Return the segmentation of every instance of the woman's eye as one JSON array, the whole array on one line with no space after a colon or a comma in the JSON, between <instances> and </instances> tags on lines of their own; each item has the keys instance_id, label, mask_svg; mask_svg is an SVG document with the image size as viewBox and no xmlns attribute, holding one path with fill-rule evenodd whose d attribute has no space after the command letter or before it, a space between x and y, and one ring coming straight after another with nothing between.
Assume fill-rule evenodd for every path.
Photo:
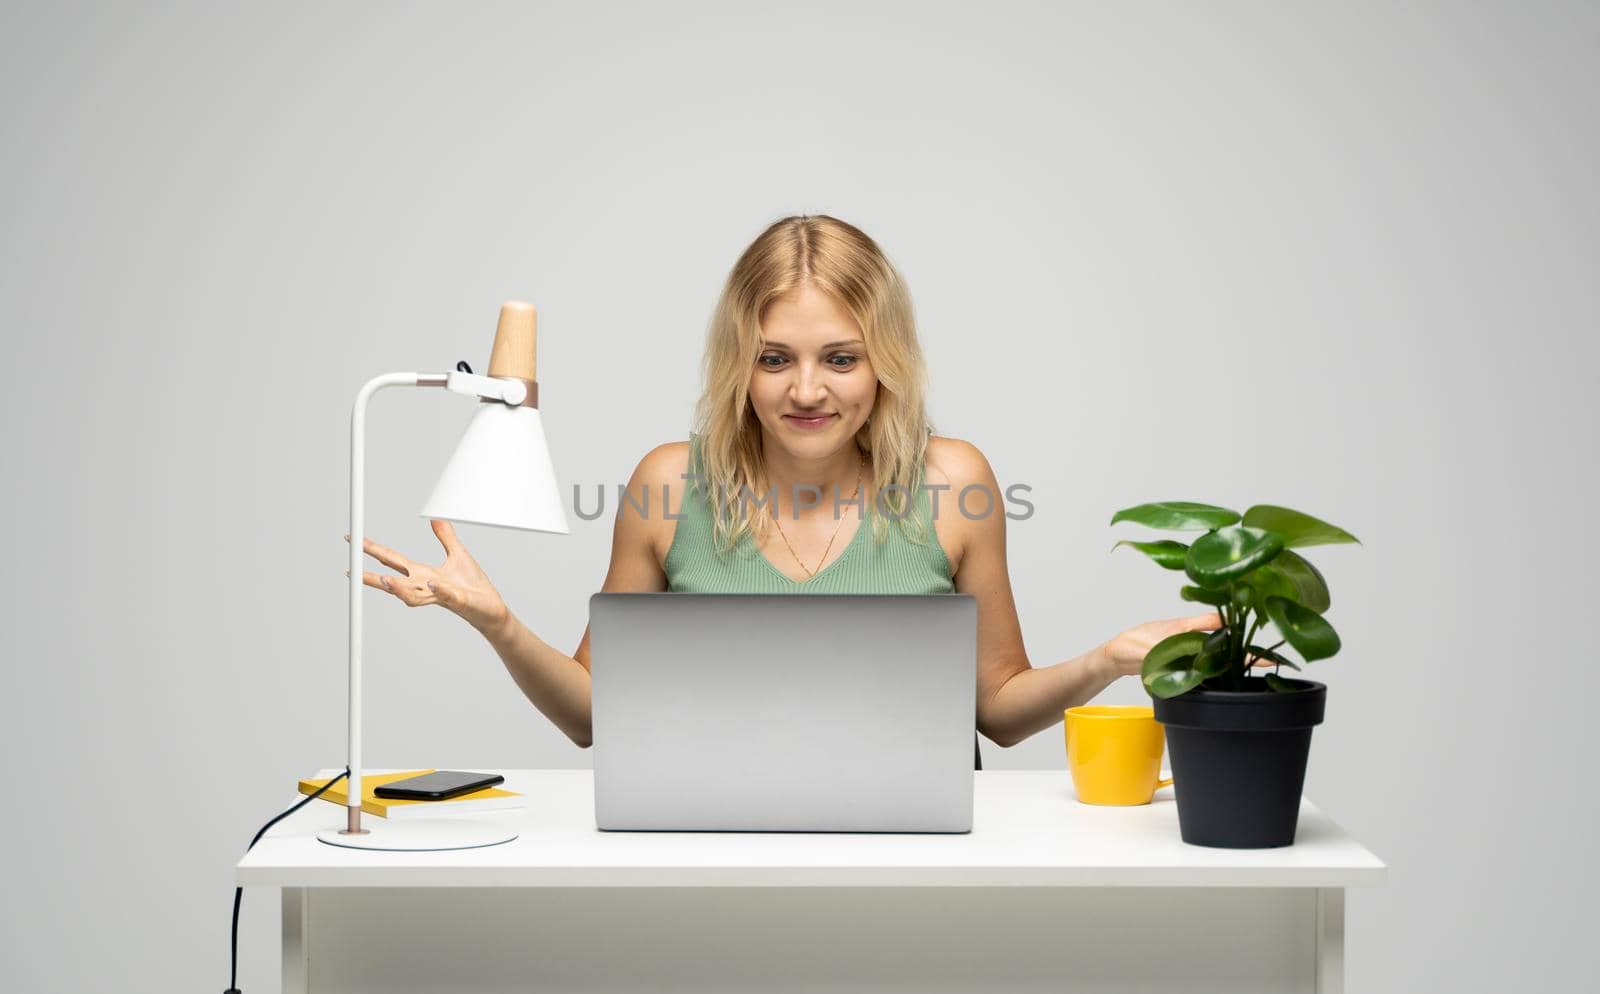
<instances>
[{"instance_id":1,"label":"woman's eye","mask_svg":"<svg viewBox=\"0 0 1600 994\"><path fill-rule=\"evenodd\" d=\"M840 369L848 369L855 363L856 357L844 354L839 354L830 358L830 363ZM836 360L843 360L843 363L836 362Z\"/></svg>"},{"instance_id":2,"label":"woman's eye","mask_svg":"<svg viewBox=\"0 0 1600 994\"><path fill-rule=\"evenodd\" d=\"M776 368L783 360L782 356L769 354L758 357L758 364L766 366L768 368ZM767 360L776 360L776 362L770 363Z\"/></svg>"}]
</instances>

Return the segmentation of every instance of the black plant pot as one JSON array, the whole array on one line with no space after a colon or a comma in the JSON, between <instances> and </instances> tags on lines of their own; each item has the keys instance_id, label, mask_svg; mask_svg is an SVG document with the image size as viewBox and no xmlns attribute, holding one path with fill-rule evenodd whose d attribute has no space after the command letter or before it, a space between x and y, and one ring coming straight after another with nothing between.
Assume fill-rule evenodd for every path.
<instances>
[{"instance_id":1,"label":"black plant pot","mask_svg":"<svg viewBox=\"0 0 1600 994\"><path fill-rule=\"evenodd\" d=\"M1236 849L1282 847L1293 844L1313 727L1323 721L1326 685L1309 680L1286 680L1298 690L1278 693L1267 688L1264 679L1248 678L1245 691L1193 690L1169 699L1153 698L1154 718L1164 725L1183 842L1196 845Z\"/></svg>"}]
</instances>

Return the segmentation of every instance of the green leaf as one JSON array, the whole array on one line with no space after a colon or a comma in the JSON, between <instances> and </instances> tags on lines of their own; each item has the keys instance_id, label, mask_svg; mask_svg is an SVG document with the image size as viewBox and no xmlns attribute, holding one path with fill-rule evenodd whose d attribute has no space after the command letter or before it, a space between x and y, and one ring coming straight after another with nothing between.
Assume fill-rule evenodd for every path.
<instances>
[{"instance_id":1,"label":"green leaf","mask_svg":"<svg viewBox=\"0 0 1600 994\"><path fill-rule=\"evenodd\" d=\"M1141 679L1148 692L1158 698L1170 698L1186 692L1205 680L1205 674L1194 669L1192 664L1207 640L1206 633L1191 631L1170 636L1153 646L1144 659L1141 672Z\"/></svg>"},{"instance_id":2,"label":"green leaf","mask_svg":"<svg viewBox=\"0 0 1600 994\"><path fill-rule=\"evenodd\" d=\"M1308 662L1330 657L1339 651L1340 640L1335 630L1321 615L1288 599L1277 597L1268 597L1265 602L1266 613L1292 647Z\"/></svg>"},{"instance_id":3,"label":"green leaf","mask_svg":"<svg viewBox=\"0 0 1600 994\"><path fill-rule=\"evenodd\" d=\"M1189 549L1185 565L1186 574L1201 587L1217 589L1269 562L1283 550L1282 539L1276 533L1243 526L1233 526L1209 533L1197 539Z\"/></svg>"},{"instance_id":4,"label":"green leaf","mask_svg":"<svg viewBox=\"0 0 1600 994\"><path fill-rule=\"evenodd\" d=\"M1203 588L1194 586L1185 586L1180 589L1180 597L1184 600L1203 603L1213 606L1226 606L1229 602L1229 594L1225 591L1208 591Z\"/></svg>"},{"instance_id":5,"label":"green leaf","mask_svg":"<svg viewBox=\"0 0 1600 994\"><path fill-rule=\"evenodd\" d=\"M1160 641L1149 650L1143 662L1144 671L1148 672L1153 668L1163 668L1173 661L1184 656L1191 656L1201 651L1208 637L1208 633L1197 631L1186 631L1168 637Z\"/></svg>"},{"instance_id":6,"label":"green leaf","mask_svg":"<svg viewBox=\"0 0 1600 994\"><path fill-rule=\"evenodd\" d=\"M1292 548L1326 544L1360 542L1356 537L1333 525L1292 509L1271 505L1256 505L1247 510L1241 522L1245 525L1276 532L1284 537L1285 548Z\"/></svg>"},{"instance_id":7,"label":"green leaf","mask_svg":"<svg viewBox=\"0 0 1600 994\"><path fill-rule=\"evenodd\" d=\"M1241 519L1237 511L1206 504L1180 501L1167 501L1143 504L1116 512L1111 520L1111 524L1126 520L1158 529L1186 531L1209 530L1234 524Z\"/></svg>"},{"instance_id":8,"label":"green leaf","mask_svg":"<svg viewBox=\"0 0 1600 994\"><path fill-rule=\"evenodd\" d=\"M1132 546L1145 554L1164 568L1176 570L1183 570L1189 547L1183 543L1171 540L1163 540L1152 542L1137 542L1125 540L1116 543L1111 551L1122 545Z\"/></svg>"},{"instance_id":9,"label":"green leaf","mask_svg":"<svg viewBox=\"0 0 1600 994\"><path fill-rule=\"evenodd\" d=\"M1280 665L1299 671L1301 667L1292 660L1273 650L1253 645L1249 645L1246 650L1246 655L1268 659Z\"/></svg>"},{"instance_id":10,"label":"green leaf","mask_svg":"<svg viewBox=\"0 0 1600 994\"><path fill-rule=\"evenodd\" d=\"M1264 601L1267 596L1278 596L1295 602L1320 614L1329 609L1331 598L1327 585L1322 575L1309 561L1291 550L1285 549L1275 558L1242 580L1255 589L1258 601Z\"/></svg>"},{"instance_id":11,"label":"green leaf","mask_svg":"<svg viewBox=\"0 0 1600 994\"><path fill-rule=\"evenodd\" d=\"M1265 674L1265 680L1269 688L1274 691L1284 693L1293 692L1298 689L1282 678L1275 674Z\"/></svg>"},{"instance_id":12,"label":"green leaf","mask_svg":"<svg viewBox=\"0 0 1600 994\"><path fill-rule=\"evenodd\" d=\"M1160 673L1144 681L1145 688L1152 696L1164 699L1174 697L1192 690L1203 682L1204 677L1196 671L1185 669L1180 669Z\"/></svg>"}]
</instances>

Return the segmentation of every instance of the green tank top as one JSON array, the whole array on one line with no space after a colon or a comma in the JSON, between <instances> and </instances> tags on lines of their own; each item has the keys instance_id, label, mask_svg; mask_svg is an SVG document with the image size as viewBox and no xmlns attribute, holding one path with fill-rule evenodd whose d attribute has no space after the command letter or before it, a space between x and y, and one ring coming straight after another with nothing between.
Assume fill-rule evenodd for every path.
<instances>
[{"instance_id":1,"label":"green tank top","mask_svg":"<svg viewBox=\"0 0 1600 994\"><path fill-rule=\"evenodd\" d=\"M833 593L912 594L952 593L955 589L948 559L933 530L927 490L918 492L915 512L926 525L926 544L918 544L902 532L898 522L888 517L884 542L874 540L872 524L878 510L866 501L865 516L845 549L813 576L799 582L782 573L762 555L748 532L742 534L731 553L719 555L713 541L713 512L704 489L692 485L685 495L664 565L668 592L719 593ZM690 473L701 473L697 435L690 434ZM857 513L852 505L841 504L841 515Z\"/></svg>"}]
</instances>

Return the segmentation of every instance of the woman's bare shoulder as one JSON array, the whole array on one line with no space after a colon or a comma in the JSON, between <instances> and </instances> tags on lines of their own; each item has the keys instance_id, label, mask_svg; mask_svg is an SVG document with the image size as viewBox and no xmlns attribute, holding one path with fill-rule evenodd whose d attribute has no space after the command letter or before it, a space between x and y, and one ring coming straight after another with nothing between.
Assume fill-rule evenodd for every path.
<instances>
[{"instance_id":1,"label":"woman's bare shoulder","mask_svg":"<svg viewBox=\"0 0 1600 994\"><path fill-rule=\"evenodd\" d=\"M639 462L635 475L641 483L677 483L687 472L689 456L689 441L683 440L662 443L649 450Z\"/></svg>"},{"instance_id":2,"label":"woman's bare shoulder","mask_svg":"<svg viewBox=\"0 0 1600 994\"><path fill-rule=\"evenodd\" d=\"M662 443L652 448L641 458L628 485L631 503L625 513L635 514L635 506L646 506L652 541L659 558L663 558L672 541L674 530L688 484L689 443L685 440Z\"/></svg>"},{"instance_id":3,"label":"woman's bare shoulder","mask_svg":"<svg viewBox=\"0 0 1600 994\"><path fill-rule=\"evenodd\" d=\"M980 494L963 498L963 494L971 485L994 486L992 472L983 453L969 441L933 435L928 441L925 459L927 484L939 489L937 498L931 498L931 506L935 519L935 530L943 545L954 575L958 573L972 543L984 540L983 534L965 513L955 513L958 507L967 506L975 513L987 503Z\"/></svg>"},{"instance_id":4,"label":"woman's bare shoulder","mask_svg":"<svg viewBox=\"0 0 1600 994\"><path fill-rule=\"evenodd\" d=\"M986 483L993 475L986 457L975 445L965 440L941 436L932 436L928 440L926 458L929 482L948 485L956 492L973 483Z\"/></svg>"}]
</instances>

